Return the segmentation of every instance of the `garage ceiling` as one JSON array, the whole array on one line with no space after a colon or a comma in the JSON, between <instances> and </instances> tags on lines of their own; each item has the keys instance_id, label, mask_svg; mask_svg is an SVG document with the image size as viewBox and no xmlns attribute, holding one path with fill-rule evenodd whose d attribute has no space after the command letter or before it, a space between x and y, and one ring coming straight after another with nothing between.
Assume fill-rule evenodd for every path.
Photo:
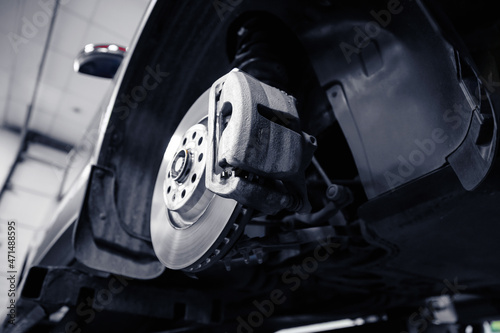
<instances>
[{"instance_id":1,"label":"garage ceiling","mask_svg":"<svg viewBox=\"0 0 500 333\"><path fill-rule=\"evenodd\" d=\"M52 37L49 47L33 112L29 126L31 130L70 145L75 145L80 141L86 128L95 114L98 106L110 84L109 80L82 75L73 72L73 60L84 45L91 43L113 43L128 46L148 3L148 0L61 0L57 13ZM21 0L19 1L0 1L0 125L13 129L19 129L23 126L29 105L32 100L36 79L48 33L55 0Z\"/></svg>"}]
</instances>

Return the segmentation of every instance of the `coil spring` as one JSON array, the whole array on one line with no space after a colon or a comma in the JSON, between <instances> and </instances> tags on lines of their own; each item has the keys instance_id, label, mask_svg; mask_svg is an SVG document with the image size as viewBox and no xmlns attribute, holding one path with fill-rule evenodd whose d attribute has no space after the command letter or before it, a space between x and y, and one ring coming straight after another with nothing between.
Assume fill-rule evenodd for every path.
<instances>
[{"instance_id":1,"label":"coil spring","mask_svg":"<svg viewBox=\"0 0 500 333\"><path fill-rule=\"evenodd\" d=\"M234 42L233 51L233 55L229 54L232 61L232 66L238 68L263 82L293 95L296 91L297 74L300 70L300 63L304 54L297 47L297 41L295 35L277 18L269 14L261 13L240 19L231 29L233 36L228 37Z\"/></svg>"}]
</instances>

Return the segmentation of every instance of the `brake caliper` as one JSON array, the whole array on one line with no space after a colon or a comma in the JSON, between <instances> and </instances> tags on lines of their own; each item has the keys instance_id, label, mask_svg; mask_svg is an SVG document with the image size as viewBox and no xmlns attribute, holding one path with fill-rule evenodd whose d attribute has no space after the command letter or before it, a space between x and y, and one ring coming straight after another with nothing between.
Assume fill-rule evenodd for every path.
<instances>
[{"instance_id":1,"label":"brake caliper","mask_svg":"<svg viewBox=\"0 0 500 333\"><path fill-rule=\"evenodd\" d=\"M311 161L316 145L316 139L300 130L300 123L295 98L280 90L263 83L247 74L235 69L215 82L210 91L209 103L208 134L209 142L206 169L206 188L220 196L233 199L244 205L268 214L274 214L283 209L304 213L310 211L311 207L307 197L305 182L305 169Z\"/></svg>"}]
</instances>

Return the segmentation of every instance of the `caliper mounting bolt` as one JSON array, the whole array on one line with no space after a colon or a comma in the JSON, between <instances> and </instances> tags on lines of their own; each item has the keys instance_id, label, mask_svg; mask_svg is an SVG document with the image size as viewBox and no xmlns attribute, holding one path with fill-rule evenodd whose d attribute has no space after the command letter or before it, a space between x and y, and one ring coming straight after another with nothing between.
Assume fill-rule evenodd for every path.
<instances>
[{"instance_id":1,"label":"caliper mounting bolt","mask_svg":"<svg viewBox=\"0 0 500 333\"><path fill-rule=\"evenodd\" d=\"M351 190L347 187L335 184L330 184L327 189L326 194L327 199L332 201L338 205L339 206L345 206L349 204L353 201L353 196Z\"/></svg>"}]
</instances>

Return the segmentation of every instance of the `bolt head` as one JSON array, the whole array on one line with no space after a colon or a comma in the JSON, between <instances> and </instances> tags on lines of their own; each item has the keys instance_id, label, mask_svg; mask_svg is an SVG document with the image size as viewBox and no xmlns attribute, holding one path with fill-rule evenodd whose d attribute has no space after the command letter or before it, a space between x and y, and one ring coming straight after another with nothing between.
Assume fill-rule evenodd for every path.
<instances>
[{"instance_id":1,"label":"bolt head","mask_svg":"<svg viewBox=\"0 0 500 333\"><path fill-rule=\"evenodd\" d=\"M338 185L334 184L331 184L327 189L327 198L330 200L334 201L339 200L342 194L341 190Z\"/></svg>"},{"instance_id":2,"label":"bolt head","mask_svg":"<svg viewBox=\"0 0 500 333\"><path fill-rule=\"evenodd\" d=\"M220 175L221 179L226 179L230 177L231 177L232 174L231 171L227 170L223 170L225 171L222 171Z\"/></svg>"}]
</instances>

